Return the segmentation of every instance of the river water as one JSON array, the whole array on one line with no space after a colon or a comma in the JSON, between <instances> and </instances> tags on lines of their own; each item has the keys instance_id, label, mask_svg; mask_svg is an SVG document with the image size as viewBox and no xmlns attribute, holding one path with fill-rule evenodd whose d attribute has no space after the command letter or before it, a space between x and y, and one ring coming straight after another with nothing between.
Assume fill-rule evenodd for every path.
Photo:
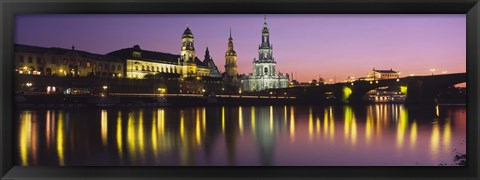
<instances>
[{"instance_id":1,"label":"river water","mask_svg":"<svg viewBox=\"0 0 480 180\"><path fill-rule=\"evenodd\" d=\"M15 115L15 165L26 166L221 166L261 166L265 165L284 166L437 166L441 164L454 165L454 156L458 153L466 153L466 106L462 105L451 106L443 105L430 108L413 108L398 104L379 104L358 107L346 106L329 106L325 107L311 106L240 106L180 108L132 108L118 109L114 108L40 109L26 109L18 110Z\"/></svg>"}]
</instances>

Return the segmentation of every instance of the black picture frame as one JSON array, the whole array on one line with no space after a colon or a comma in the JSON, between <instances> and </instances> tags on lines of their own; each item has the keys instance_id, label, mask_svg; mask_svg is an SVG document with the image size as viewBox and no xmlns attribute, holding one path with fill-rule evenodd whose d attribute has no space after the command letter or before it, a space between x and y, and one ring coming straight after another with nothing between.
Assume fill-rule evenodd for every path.
<instances>
[{"instance_id":1,"label":"black picture frame","mask_svg":"<svg viewBox=\"0 0 480 180\"><path fill-rule=\"evenodd\" d=\"M0 72L0 118L0 178L5 179L26 179L30 178L47 179L58 178L62 179L77 178L84 179L88 178L97 179L106 178L117 179L122 178L139 179L146 178L169 179L177 178L188 179L207 179L218 178L222 179L269 178L298 179L330 179L334 178L346 179L359 178L364 179L379 178L402 179L436 179L440 178L455 179L479 179L479 127L478 120L480 116L479 105L479 90L480 16L480 5L479 0L315 0L259 0L255 1L251 0L239 2L232 0L139 0L45 0L41 1L25 0L0 0L0 14L1 39L0 50L1 59ZM112 14L122 14L230 14L291 14L295 13L308 14L466 14L467 30L467 117L467 166L463 167L317 167L27 167L13 166L13 82L14 18L16 14Z\"/></svg>"}]
</instances>

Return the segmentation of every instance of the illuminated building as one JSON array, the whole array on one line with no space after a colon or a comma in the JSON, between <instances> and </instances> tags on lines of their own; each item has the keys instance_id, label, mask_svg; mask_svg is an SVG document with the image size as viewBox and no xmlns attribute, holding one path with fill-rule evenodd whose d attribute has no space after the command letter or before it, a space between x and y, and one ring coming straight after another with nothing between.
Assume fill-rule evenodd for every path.
<instances>
[{"instance_id":1,"label":"illuminated building","mask_svg":"<svg viewBox=\"0 0 480 180\"><path fill-rule=\"evenodd\" d=\"M396 71L391 70L393 69L387 70L379 70L373 69L372 71L368 73L366 79L364 80L375 80L390 79L394 79L399 78L400 72Z\"/></svg>"},{"instance_id":2,"label":"illuminated building","mask_svg":"<svg viewBox=\"0 0 480 180\"><path fill-rule=\"evenodd\" d=\"M49 48L26 45L15 44L14 49L14 56L15 72L19 74L44 75L69 76L86 76L91 74L102 77L123 77L124 65L121 60L113 56L93 54L88 52L75 50L75 48L67 49L53 47Z\"/></svg>"},{"instance_id":3,"label":"illuminated building","mask_svg":"<svg viewBox=\"0 0 480 180\"><path fill-rule=\"evenodd\" d=\"M179 55L167 53L145 50L141 49L139 45L135 45L134 47L122 49L109 53L108 55L116 56L124 60L126 65L126 78L144 79L147 75L176 74L183 78L192 77L210 77L212 69L216 69L215 64L212 64L213 60L209 59L202 62L201 60L197 58L195 54L194 39L193 35L189 27L187 27L182 35L182 45ZM218 76L215 71L211 76Z\"/></svg>"},{"instance_id":4,"label":"illuminated building","mask_svg":"<svg viewBox=\"0 0 480 180\"><path fill-rule=\"evenodd\" d=\"M233 39L231 35L231 29L230 31L230 36L228 40L228 46L227 50L225 54L225 71L223 79L224 82L230 87L238 88L239 84L236 61L237 57L237 53L234 51L233 46Z\"/></svg>"},{"instance_id":5,"label":"illuminated building","mask_svg":"<svg viewBox=\"0 0 480 180\"><path fill-rule=\"evenodd\" d=\"M368 101L370 102L379 103L401 103L405 102L406 98L406 92L402 92L400 88L401 87L380 87L372 90L367 93L363 98ZM400 78L400 72L396 71L391 70L393 69L387 70L379 70L373 69L372 71L368 73L366 78L364 78L364 80L378 82L377 80L390 79L396 79Z\"/></svg>"},{"instance_id":6,"label":"illuminated building","mask_svg":"<svg viewBox=\"0 0 480 180\"><path fill-rule=\"evenodd\" d=\"M288 87L289 78L287 73L286 77L280 73L277 74L275 69L276 65L276 62L273 57L272 51L273 47L269 41L269 30L265 19L262 31L262 42L259 46L259 58L253 60L253 72L247 76L242 77L241 81L242 91L262 91L268 89L284 88Z\"/></svg>"}]
</instances>

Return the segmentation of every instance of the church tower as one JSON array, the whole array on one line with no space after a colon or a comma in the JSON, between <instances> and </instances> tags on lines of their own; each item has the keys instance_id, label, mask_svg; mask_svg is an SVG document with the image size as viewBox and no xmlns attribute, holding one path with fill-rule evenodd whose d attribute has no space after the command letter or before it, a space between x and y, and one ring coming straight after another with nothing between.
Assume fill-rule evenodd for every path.
<instances>
[{"instance_id":1,"label":"church tower","mask_svg":"<svg viewBox=\"0 0 480 180\"><path fill-rule=\"evenodd\" d=\"M258 51L259 55L258 59L254 58L253 63L253 73L247 76L243 76L240 81L241 81L242 91L263 91L267 89L271 89L284 88L288 87L288 75L284 75L280 72L276 73L276 63L277 63L273 57L273 46L270 42L269 37L269 29L266 20L265 16L261 36L261 43L258 47Z\"/></svg>"},{"instance_id":2,"label":"church tower","mask_svg":"<svg viewBox=\"0 0 480 180\"><path fill-rule=\"evenodd\" d=\"M196 74L195 53L194 42L194 38L193 34L189 28L188 25L182 36L182 44L180 52L180 64L182 64L182 75L185 76L195 76Z\"/></svg>"},{"instance_id":3,"label":"church tower","mask_svg":"<svg viewBox=\"0 0 480 180\"><path fill-rule=\"evenodd\" d=\"M225 61L226 59L225 66L225 72L228 77L231 81L236 83L237 79L237 68L236 61L237 55L233 48L233 39L231 35L231 28L230 31L230 36L228 40L228 46L227 50L225 54Z\"/></svg>"},{"instance_id":4,"label":"church tower","mask_svg":"<svg viewBox=\"0 0 480 180\"><path fill-rule=\"evenodd\" d=\"M259 76L274 76L275 74L275 69L276 63L273 57L273 47L270 43L269 38L269 31L268 26L266 21L266 17L265 16L262 32L262 40L258 50L259 54L259 56L258 60L254 60L254 70L253 68L254 74L255 74ZM266 86L269 87L269 85Z\"/></svg>"}]
</instances>

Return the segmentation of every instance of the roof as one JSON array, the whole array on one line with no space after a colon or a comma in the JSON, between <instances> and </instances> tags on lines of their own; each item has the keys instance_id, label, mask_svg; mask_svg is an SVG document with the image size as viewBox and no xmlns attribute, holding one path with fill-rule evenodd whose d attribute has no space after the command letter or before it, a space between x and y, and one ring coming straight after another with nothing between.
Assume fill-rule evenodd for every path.
<instances>
[{"instance_id":1,"label":"roof","mask_svg":"<svg viewBox=\"0 0 480 180\"><path fill-rule=\"evenodd\" d=\"M187 38L185 37L192 38L193 38L193 34L191 30L190 30L188 26L184 31L183 36L182 34L182 38Z\"/></svg>"},{"instance_id":2,"label":"roof","mask_svg":"<svg viewBox=\"0 0 480 180\"><path fill-rule=\"evenodd\" d=\"M131 48L126 48L111 52L106 55L108 55L117 57L123 59L136 59L154 62L165 62L174 64L178 64L178 60L180 56L180 55L168 53L160 52L145 50L140 49L138 45L135 46ZM195 57L195 64L198 66L208 66L202 62L198 57ZM133 57L133 51L138 52L140 52L142 56L138 57Z\"/></svg>"},{"instance_id":3,"label":"roof","mask_svg":"<svg viewBox=\"0 0 480 180\"><path fill-rule=\"evenodd\" d=\"M399 73L396 71L391 70L393 69L387 70L378 70L374 69L373 71L381 73Z\"/></svg>"},{"instance_id":4,"label":"roof","mask_svg":"<svg viewBox=\"0 0 480 180\"><path fill-rule=\"evenodd\" d=\"M84 51L75 50L69 49L65 49L56 47L52 47L48 48L35 46L19 44L15 44L14 47L14 51L17 52L26 52L42 54L48 54L63 55L69 52L74 51L78 53L81 57L89 59L102 60L119 61L120 59L114 56L97 54L92 53Z\"/></svg>"}]
</instances>

